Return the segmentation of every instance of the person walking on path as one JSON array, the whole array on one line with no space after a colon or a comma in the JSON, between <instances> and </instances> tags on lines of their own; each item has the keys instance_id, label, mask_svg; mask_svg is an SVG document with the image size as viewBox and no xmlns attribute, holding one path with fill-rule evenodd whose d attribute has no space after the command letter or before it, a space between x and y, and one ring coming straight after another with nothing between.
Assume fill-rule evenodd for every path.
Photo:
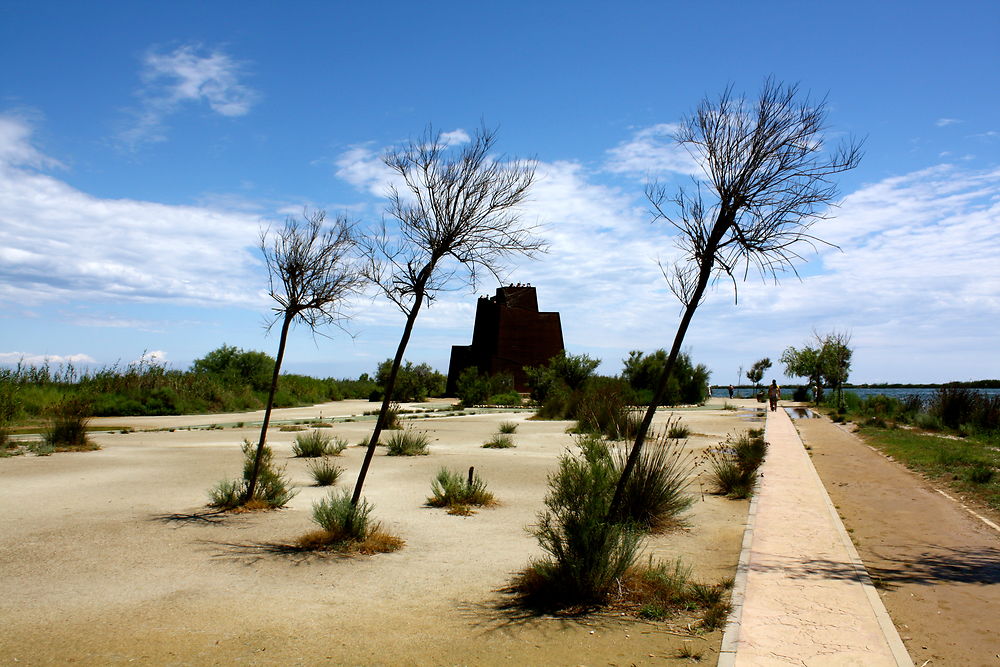
<instances>
[{"instance_id":1,"label":"person walking on path","mask_svg":"<svg viewBox=\"0 0 1000 667\"><path fill-rule=\"evenodd\" d=\"M778 400L780 396L780 388L773 379L768 389L768 393L770 408L771 412L776 411Z\"/></svg>"}]
</instances>

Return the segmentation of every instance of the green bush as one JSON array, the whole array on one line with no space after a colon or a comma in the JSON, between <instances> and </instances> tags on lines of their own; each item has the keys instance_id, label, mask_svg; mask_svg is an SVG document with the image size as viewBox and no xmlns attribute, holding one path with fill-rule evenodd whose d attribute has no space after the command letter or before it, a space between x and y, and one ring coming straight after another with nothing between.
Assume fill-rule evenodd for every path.
<instances>
[{"instance_id":1,"label":"green bush","mask_svg":"<svg viewBox=\"0 0 1000 667\"><path fill-rule=\"evenodd\" d=\"M330 486L335 484L345 469L332 463L328 459L323 458L315 461L310 461L307 467L317 486Z\"/></svg>"},{"instance_id":2,"label":"green bush","mask_svg":"<svg viewBox=\"0 0 1000 667\"><path fill-rule=\"evenodd\" d=\"M481 446L484 448L495 448L499 449L506 448L512 448L516 446L513 441L512 437L508 434L500 433L495 434Z\"/></svg>"},{"instance_id":3,"label":"green bush","mask_svg":"<svg viewBox=\"0 0 1000 667\"><path fill-rule=\"evenodd\" d=\"M428 433L411 430L402 430L393 433L389 436L386 443L388 456L404 456L425 455L429 454L428 447L430 440Z\"/></svg>"},{"instance_id":4,"label":"green bush","mask_svg":"<svg viewBox=\"0 0 1000 667\"><path fill-rule=\"evenodd\" d=\"M374 507L363 497L357 505L351 504L351 493L345 489L339 493L331 492L328 497L313 504L312 513L312 520L329 534L331 541L344 541L349 540L360 541L366 539L371 531L370 515Z\"/></svg>"},{"instance_id":5,"label":"green bush","mask_svg":"<svg viewBox=\"0 0 1000 667\"><path fill-rule=\"evenodd\" d=\"M474 473L471 482L459 471L451 471L446 468L441 467L432 483L432 496L427 499L427 504L436 507L446 507L459 508L470 505L481 506L492 505L495 501L493 495L487 491L485 481L480 478L478 473Z\"/></svg>"},{"instance_id":6,"label":"green bush","mask_svg":"<svg viewBox=\"0 0 1000 667\"><path fill-rule=\"evenodd\" d=\"M402 402L424 401L429 397L443 396L446 388L446 376L436 371L425 363L414 366L412 362L404 361L398 370L393 391L392 400ZM386 359L377 368L375 380L382 393L388 381L392 365L392 359Z\"/></svg>"},{"instance_id":7,"label":"green bush","mask_svg":"<svg viewBox=\"0 0 1000 667\"><path fill-rule=\"evenodd\" d=\"M623 381L613 378L592 378L578 395L574 417L578 420L577 428L579 432L603 434L612 439L627 439L634 436L642 418L641 414L631 406L631 391Z\"/></svg>"},{"instance_id":8,"label":"green bush","mask_svg":"<svg viewBox=\"0 0 1000 667\"><path fill-rule=\"evenodd\" d=\"M702 364L694 365L687 353L680 353L677 358L662 401L661 405L694 404L703 403L707 397L707 386L710 374L708 368ZM640 351L631 351L625 361L621 377L637 392L643 392L644 405L651 400L669 356L665 350L661 349L647 355Z\"/></svg>"},{"instance_id":9,"label":"green bush","mask_svg":"<svg viewBox=\"0 0 1000 667\"><path fill-rule=\"evenodd\" d=\"M523 404L522 399L519 393L513 391L494 395L488 399L489 404L491 405L507 407L519 407Z\"/></svg>"},{"instance_id":10,"label":"green bush","mask_svg":"<svg viewBox=\"0 0 1000 667\"><path fill-rule=\"evenodd\" d=\"M513 378L507 374L498 374L490 376L480 375L476 367L468 367L461 372L456 382L456 394L464 407L485 404L491 396L506 394L514 391Z\"/></svg>"},{"instance_id":11,"label":"green bush","mask_svg":"<svg viewBox=\"0 0 1000 667\"><path fill-rule=\"evenodd\" d=\"M516 585L525 603L539 607L564 607L604 602L615 589L616 584L636 559L641 543L640 534L628 525L606 521L617 476L609 456L599 454L591 439L582 443L582 455L566 454L560 458L558 471L549 477L549 492L545 499L546 509L538 516L538 524L532 531L547 557L532 563Z\"/></svg>"}]
</instances>

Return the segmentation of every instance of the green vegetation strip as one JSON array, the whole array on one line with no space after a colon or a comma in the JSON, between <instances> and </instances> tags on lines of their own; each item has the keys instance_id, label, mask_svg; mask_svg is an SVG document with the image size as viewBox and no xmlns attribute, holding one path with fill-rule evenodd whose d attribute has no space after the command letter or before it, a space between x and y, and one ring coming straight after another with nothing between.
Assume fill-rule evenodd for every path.
<instances>
[{"instance_id":1,"label":"green vegetation strip","mask_svg":"<svg viewBox=\"0 0 1000 667\"><path fill-rule=\"evenodd\" d=\"M984 438L970 437L964 438L935 435L902 428L880 428L873 426L864 426L858 431L865 441L908 467L925 475L933 480L943 482L969 498L1000 511L1000 451L995 438Z\"/></svg>"}]
</instances>

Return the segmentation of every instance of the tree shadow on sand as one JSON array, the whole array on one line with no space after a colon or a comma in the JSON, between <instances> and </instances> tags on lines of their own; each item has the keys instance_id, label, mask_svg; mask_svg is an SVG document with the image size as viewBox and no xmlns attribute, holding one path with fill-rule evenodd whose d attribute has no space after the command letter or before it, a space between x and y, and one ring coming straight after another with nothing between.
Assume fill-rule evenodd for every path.
<instances>
[{"instance_id":1,"label":"tree shadow on sand","mask_svg":"<svg viewBox=\"0 0 1000 667\"><path fill-rule=\"evenodd\" d=\"M213 559L233 561L251 565L271 557L279 557L296 565L329 560L350 560L359 554L335 549L320 549L310 546L303 546L295 543L275 542L256 542L244 543L222 542L203 542L218 548L212 555Z\"/></svg>"},{"instance_id":2,"label":"tree shadow on sand","mask_svg":"<svg viewBox=\"0 0 1000 667\"><path fill-rule=\"evenodd\" d=\"M881 557L879 564L869 567L872 577L878 579L888 587L901 584L914 584L930 586L944 582L986 585L1000 584L1000 548L991 547L975 548L953 548L928 545L926 551L914 557Z\"/></svg>"},{"instance_id":3,"label":"tree shadow on sand","mask_svg":"<svg viewBox=\"0 0 1000 667\"><path fill-rule=\"evenodd\" d=\"M224 524L228 522L232 519L232 515L223 510L213 509L209 510L207 509L190 513L170 513L153 515L150 520L171 524L196 524L200 523L217 524Z\"/></svg>"},{"instance_id":4,"label":"tree shadow on sand","mask_svg":"<svg viewBox=\"0 0 1000 667\"><path fill-rule=\"evenodd\" d=\"M991 547L983 548L953 548L929 545L923 553L915 556L880 556L877 563L866 564L871 580L880 588L890 589L902 584L932 585L947 582L988 585L1000 583L1000 549ZM751 571L764 572L779 570L792 579L813 579L862 581L865 575L851 563L824 559L813 559L797 563L790 563L785 560L765 561L751 565Z\"/></svg>"}]
</instances>

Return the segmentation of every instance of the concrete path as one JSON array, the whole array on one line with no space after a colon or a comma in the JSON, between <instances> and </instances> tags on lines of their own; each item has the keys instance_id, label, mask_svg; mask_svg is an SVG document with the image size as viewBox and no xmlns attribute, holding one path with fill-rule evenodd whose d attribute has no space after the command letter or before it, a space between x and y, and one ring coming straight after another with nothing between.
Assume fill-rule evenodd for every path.
<instances>
[{"instance_id":1,"label":"concrete path","mask_svg":"<svg viewBox=\"0 0 1000 667\"><path fill-rule=\"evenodd\" d=\"M767 414L766 438L770 446L750 512L733 597L734 610L724 636L719 665L724 667L756 665L909 666L913 665L881 601L786 412L781 409Z\"/></svg>"}]
</instances>

